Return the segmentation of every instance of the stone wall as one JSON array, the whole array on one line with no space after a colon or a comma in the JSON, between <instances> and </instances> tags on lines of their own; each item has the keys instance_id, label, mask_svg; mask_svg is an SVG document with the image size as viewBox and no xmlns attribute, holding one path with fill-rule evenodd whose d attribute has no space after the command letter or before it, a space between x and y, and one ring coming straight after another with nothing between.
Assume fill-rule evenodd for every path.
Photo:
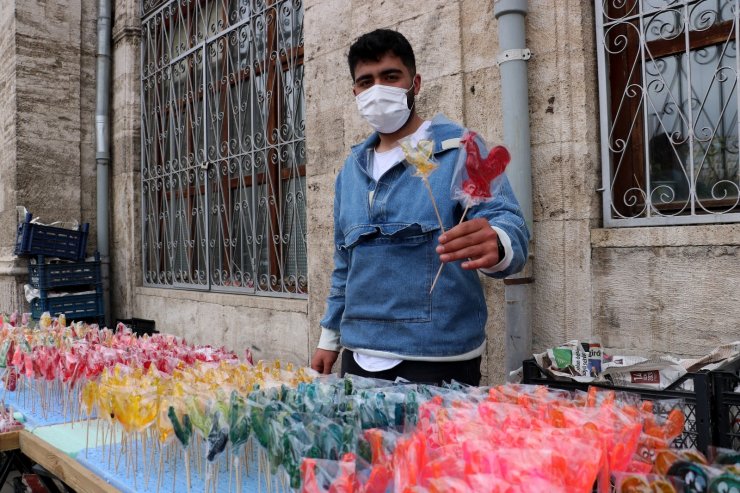
<instances>
[{"instance_id":1,"label":"stone wall","mask_svg":"<svg viewBox=\"0 0 740 493\"><path fill-rule=\"evenodd\" d=\"M0 243L0 311L10 311L23 308L25 302L20 293L27 274L25 261L12 256L15 238L16 206L22 205L46 222L78 220L91 223L88 252L94 252L96 231L94 221L95 205L94 116L95 94L95 34L97 10L95 2L76 0L52 0L41 2L6 0L0 7L0 55L3 65L0 87L3 121L1 132L0 178L3 183L0 202L0 227L3 233Z\"/></svg>"},{"instance_id":2,"label":"stone wall","mask_svg":"<svg viewBox=\"0 0 740 493\"><path fill-rule=\"evenodd\" d=\"M634 352L675 353L686 356L699 356L720 344L740 339L740 279L737 274L740 254L740 224L721 225L592 230L593 266L593 331L607 347L623 348Z\"/></svg>"}]
</instances>

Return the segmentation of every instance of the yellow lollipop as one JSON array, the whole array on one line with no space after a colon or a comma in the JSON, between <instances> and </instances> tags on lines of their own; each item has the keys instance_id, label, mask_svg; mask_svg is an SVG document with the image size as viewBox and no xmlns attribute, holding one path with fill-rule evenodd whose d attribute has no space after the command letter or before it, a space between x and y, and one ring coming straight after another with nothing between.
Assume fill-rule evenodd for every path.
<instances>
[{"instance_id":1,"label":"yellow lollipop","mask_svg":"<svg viewBox=\"0 0 740 493\"><path fill-rule=\"evenodd\" d=\"M433 151L433 142L424 139L419 141L414 147L408 139L400 141L400 145L405 155L406 161L413 165L416 170L415 175L421 177L429 193L442 233L446 232L445 231L444 225L438 210L432 189L428 179L429 175L437 168L437 164L433 162L431 158Z\"/></svg>"},{"instance_id":2,"label":"yellow lollipop","mask_svg":"<svg viewBox=\"0 0 740 493\"><path fill-rule=\"evenodd\" d=\"M427 177L437 168L437 164L433 162L431 158L433 150L433 143L428 140L420 140L414 147L409 140L402 140L400 144L406 159L409 163L415 167L417 176L423 177Z\"/></svg>"}]
</instances>

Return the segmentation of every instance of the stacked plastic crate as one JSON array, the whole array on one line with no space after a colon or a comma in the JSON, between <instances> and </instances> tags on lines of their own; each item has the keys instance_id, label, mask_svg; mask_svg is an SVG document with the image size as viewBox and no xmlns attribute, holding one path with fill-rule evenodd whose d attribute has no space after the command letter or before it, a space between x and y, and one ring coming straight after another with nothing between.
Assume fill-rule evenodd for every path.
<instances>
[{"instance_id":1,"label":"stacked plastic crate","mask_svg":"<svg viewBox=\"0 0 740 493\"><path fill-rule=\"evenodd\" d=\"M23 221L18 226L15 255L29 257L29 284L40 292L38 296L31 301L31 312L33 317L37 319L45 312L49 312L53 317L63 313L69 321L80 320L102 323L104 319L104 309L103 294L99 255L95 253L95 260L84 261L89 226L86 222L77 230L68 229L31 223L32 214L27 213Z\"/></svg>"}]
</instances>

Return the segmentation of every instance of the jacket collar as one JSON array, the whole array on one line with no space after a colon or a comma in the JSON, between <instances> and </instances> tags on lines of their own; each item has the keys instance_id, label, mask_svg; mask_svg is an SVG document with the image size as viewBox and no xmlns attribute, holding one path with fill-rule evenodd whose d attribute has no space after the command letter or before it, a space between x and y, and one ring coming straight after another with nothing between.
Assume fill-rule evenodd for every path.
<instances>
[{"instance_id":1,"label":"jacket collar","mask_svg":"<svg viewBox=\"0 0 740 493\"><path fill-rule=\"evenodd\" d=\"M449 142L459 139L462 135L464 130L460 125L447 118L444 114L439 113L432 118L428 131L434 143L434 155L450 148ZM368 152L376 146L379 140L379 136L378 132L374 132L364 141L352 147L351 152L355 162L366 174L368 164L367 160ZM455 145L451 147L456 147L459 145Z\"/></svg>"}]
</instances>

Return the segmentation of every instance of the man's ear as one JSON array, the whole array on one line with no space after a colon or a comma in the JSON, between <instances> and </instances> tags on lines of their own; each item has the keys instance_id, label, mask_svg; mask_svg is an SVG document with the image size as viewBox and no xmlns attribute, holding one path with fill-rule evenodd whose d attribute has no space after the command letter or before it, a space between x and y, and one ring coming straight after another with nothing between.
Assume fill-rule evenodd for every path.
<instances>
[{"instance_id":1,"label":"man's ear","mask_svg":"<svg viewBox=\"0 0 740 493\"><path fill-rule=\"evenodd\" d=\"M421 78L420 74L416 73L413 79L414 87L414 94L415 96L419 94L421 86Z\"/></svg>"}]
</instances>

